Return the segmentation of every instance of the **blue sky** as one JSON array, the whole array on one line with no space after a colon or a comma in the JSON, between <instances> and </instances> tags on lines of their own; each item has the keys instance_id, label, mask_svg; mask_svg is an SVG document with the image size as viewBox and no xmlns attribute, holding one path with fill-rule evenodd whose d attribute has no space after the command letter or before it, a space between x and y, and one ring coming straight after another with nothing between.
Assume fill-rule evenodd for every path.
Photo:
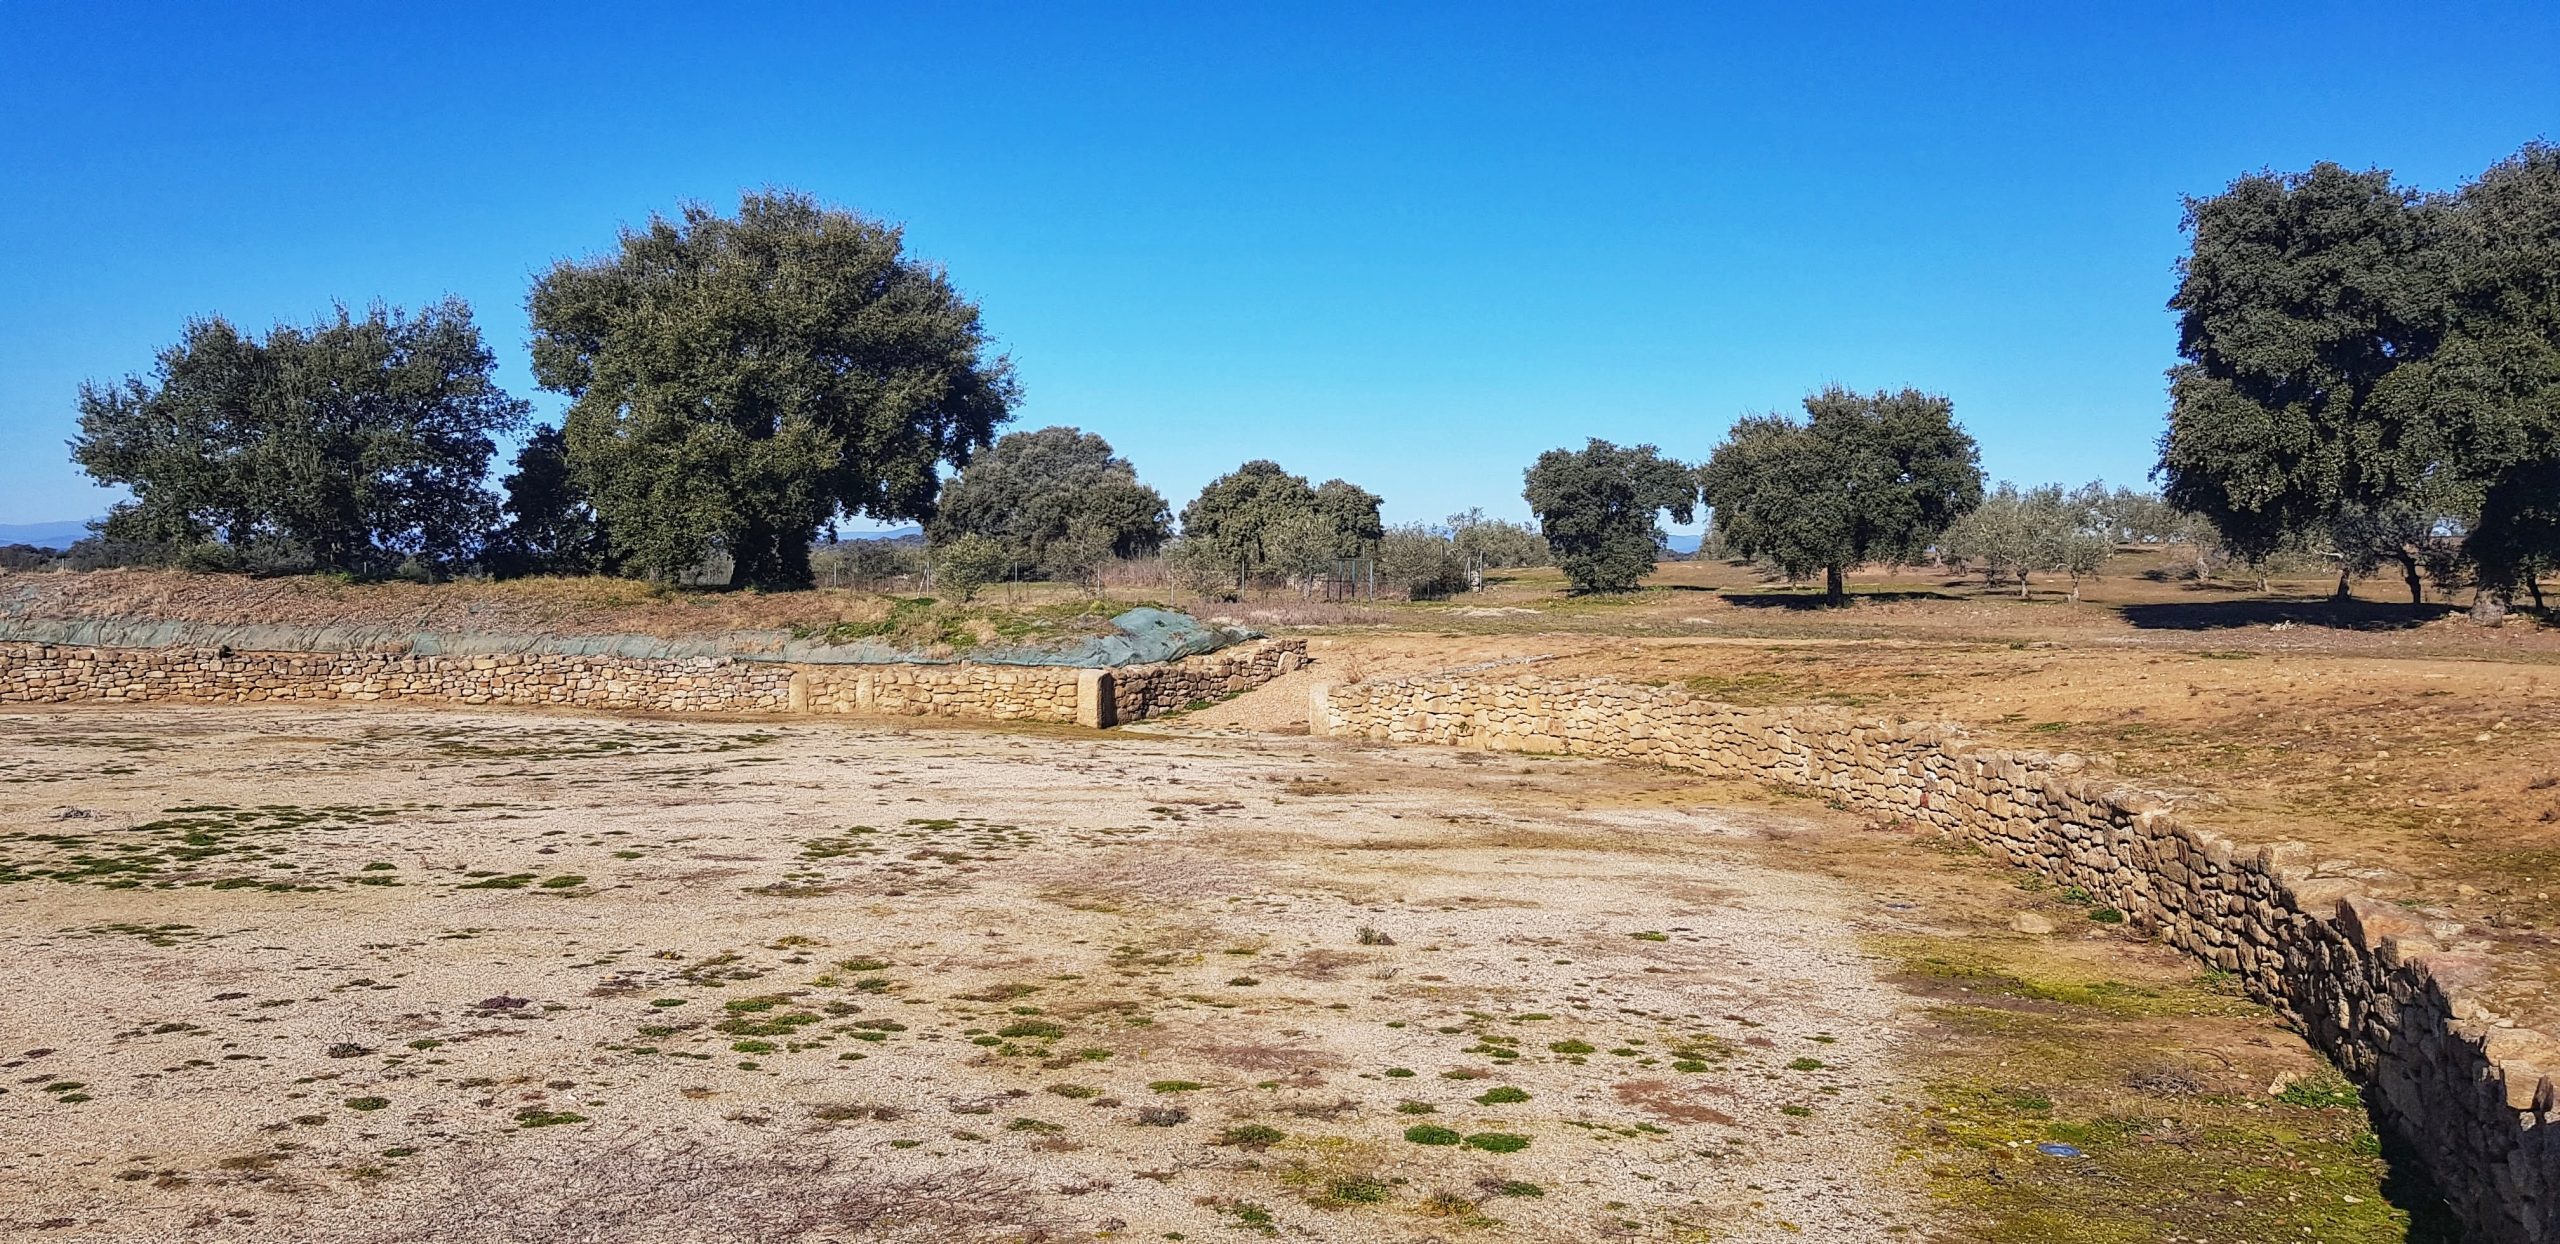
<instances>
[{"instance_id":1,"label":"blue sky","mask_svg":"<svg viewBox=\"0 0 2560 1244\"><path fill-rule=\"evenodd\" d=\"M2332 159L2446 187L2538 136L2560 138L2560 5L2122 4L1481 5L545 6L113 5L0 1L0 523L90 517L110 501L64 461L78 382L143 370L190 316L218 312L251 326L314 317L333 301L469 299L502 359L501 382L551 412L525 367L523 297L531 275L689 198L732 206L740 189L782 184L907 225L911 250L946 265L1020 367L1023 428L1067 422L1105 435L1179 506L1208 478L1252 456L1381 491L1391 520L1433 519L1470 505L1521 517L1520 469L1541 450L1596 435L1702 459L1738 414L1784 407L1826 382L1947 392L1999 478L2140 482L2161 420L2181 195L2213 192L2239 172Z\"/></svg>"}]
</instances>

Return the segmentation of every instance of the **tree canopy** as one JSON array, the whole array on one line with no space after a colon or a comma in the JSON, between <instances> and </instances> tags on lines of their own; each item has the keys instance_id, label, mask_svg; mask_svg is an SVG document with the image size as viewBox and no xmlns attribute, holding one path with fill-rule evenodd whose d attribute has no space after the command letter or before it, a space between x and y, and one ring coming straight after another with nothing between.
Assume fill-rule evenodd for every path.
<instances>
[{"instance_id":1,"label":"tree canopy","mask_svg":"<svg viewBox=\"0 0 2560 1244\"><path fill-rule=\"evenodd\" d=\"M1552 553L1535 525L1487 518L1479 506L1464 512L1450 515L1447 521L1455 553L1465 564L1481 569L1547 565L1552 561Z\"/></svg>"},{"instance_id":2,"label":"tree canopy","mask_svg":"<svg viewBox=\"0 0 2560 1244\"><path fill-rule=\"evenodd\" d=\"M2388 172L2319 164L2300 174L2255 173L2187 206L2191 245L2171 307L2180 313L2180 365L2171 372L2171 412L2158 467L2169 501L2210 520L2236 554L2259 558L2287 543L2325 542L2339 554L2341 594L2364 567L2395 561L2415 601L2423 599L2422 569L2447 583L2466 559L2481 574L2484 597L2500 598L2560 557L2532 516L2548 508L2538 495L2560 453L2560 150L2535 143L2453 194L2427 194L2394 184Z\"/></svg>"},{"instance_id":3,"label":"tree canopy","mask_svg":"<svg viewBox=\"0 0 2560 1244\"><path fill-rule=\"evenodd\" d=\"M986 536L1002 546L1010 572L1044 573L1057 578L1083 579L1102 561L1151 553L1169 536L1170 518L1166 502L1156 490L1140 482L1132 466L1101 437L1069 427L1051 427L1007 434L973 459L943 491L930 533L937 544L968 534Z\"/></svg>"},{"instance_id":4,"label":"tree canopy","mask_svg":"<svg viewBox=\"0 0 2560 1244\"><path fill-rule=\"evenodd\" d=\"M473 557L495 514L483 483L496 436L521 424L528 406L501 391L491 377L494 362L465 303L449 297L412 315L376 304L359 318L344 308L308 327L279 326L257 340L218 317L189 322L179 342L160 353L152 377L82 385L73 460L101 483L124 486L134 497L110 511L103 533L108 540L151 546L204 566L268 566L379 575L412 561L440 569Z\"/></svg>"},{"instance_id":5,"label":"tree canopy","mask_svg":"<svg viewBox=\"0 0 2560 1244\"><path fill-rule=\"evenodd\" d=\"M1357 557L1373 549L1384 533L1379 496L1339 478L1314 487L1271 460L1255 460L1211 481L1181 513L1186 558L1195 564L1213 562L1232 567L1239 582L1255 570L1273 570L1296 576L1320 574L1338 559Z\"/></svg>"},{"instance_id":6,"label":"tree canopy","mask_svg":"<svg viewBox=\"0 0 2560 1244\"><path fill-rule=\"evenodd\" d=\"M1716 532L1728 547L1745 556L1770 560L1792 578L1825 571L1827 598L1836 603L1845 599L1844 573L1851 566L1874 562L1900 563L1918 559L1948 526L1981 502L1983 487L1976 442L1954 422L1949 399L1911 389L1862 395L1834 385L1804 399L1805 423L1775 414L1743 418L1698 474Z\"/></svg>"},{"instance_id":7,"label":"tree canopy","mask_svg":"<svg viewBox=\"0 0 2560 1244\"><path fill-rule=\"evenodd\" d=\"M2445 330L2447 263L2445 205L2394 185L2387 174L2323 163L2302 174L2244 176L2218 196L2189 202L2186 225L2194 240L2170 306L2180 313L2180 365L2171 372L2171 412L2159 468L2172 503L2210 518L2232 550L2245 557L2265 556L2292 534L2316 531L2327 537L2425 524L2413 511L2455 505L2460 481L2443 470L2450 448L2404 360L2432 355Z\"/></svg>"},{"instance_id":8,"label":"tree canopy","mask_svg":"<svg viewBox=\"0 0 2560 1244\"><path fill-rule=\"evenodd\" d=\"M2069 576L2072 599L2078 600L2082 580L2096 574L2113 552L2124 499L2096 482L2069 492L2057 484L2023 489L2004 481L1975 508L1951 524L1941 539L1941 550L1949 560L1979 568L1990 585L2013 584L2023 598L2035 573L2052 572Z\"/></svg>"},{"instance_id":9,"label":"tree canopy","mask_svg":"<svg viewBox=\"0 0 2560 1244\"><path fill-rule=\"evenodd\" d=\"M1666 458L1652 445L1621 447L1593 437L1582 450L1557 449L1544 452L1525 473L1524 497L1538 517L1545 540L1576 594L1633 591L1654 566L1665 539L1656 517L1667 510L1678 523L1692 522L1697 498L1696 479L1690 468Z\"/></svg>"},{"instance_id":10,"label":"tree canopy","mask_svg":"<svg viewBox=\"0 0 2560 1244\"><path fill-rule=\"evenodd\" d=\"M554 265L530 294L534 373L542 385L572 398L563 426L570 473L590 499L615 553L637 572L668 579L719 553L734 559L733 582L770 587L808 586L810 545L821 527L845 515L918 522L933 517L942 464L963 465L990 442L1018 399L1010 360L993 355L975 304L954 289L941 269L904 255L900 229L785 190L745 195L734 219L695 204L622 235L615 253Z\"/></svg>"},{"instance_id":11,"label":"tree canopy","mask_svg":"<svg viewBox=\"0 0 2560 1244\"><path fill-rule=\"evenodd\" d=\"M609 545L587 497L570 476L564 436L556 425L539 425L518 450L513 471L502 482L506 522L492 537L485 557L491 569L501 577L534 574L579 575L610 571L614 567Z\"/></svg>"}]
</instances>

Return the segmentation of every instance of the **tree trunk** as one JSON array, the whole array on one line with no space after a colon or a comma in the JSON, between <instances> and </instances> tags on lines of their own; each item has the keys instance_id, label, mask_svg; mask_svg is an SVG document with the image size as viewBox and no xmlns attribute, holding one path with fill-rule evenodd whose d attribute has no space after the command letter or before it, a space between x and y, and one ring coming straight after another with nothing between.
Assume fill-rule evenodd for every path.
<instances>
[{"instance_id":1,"label":"tree trunk","mask_svg":"<svg viewBox=\"0 0 2560 1244\"><path fill-rule=\"evenodd\" d=\"M2493 590L2485 585L2475 590L2475 599L2470 611L2470 618L2474 623L2487 626L2498 626L2503 622L2508 606L2508 591L2504 589Z\"/></svg>"},{"instance_id":2,"label":"tree trunk","mask_svg":"<svg viewBox=\"0 0 2560 1244\"><path fill-rule=\"evenodd\" d=\"M2528 573L2525 579L2525 585L2535 608L2542 611L2546 608L2543 594L2537 575Z\"/></svg>"},{"instance_id":3,"label":"tree trunk","mask_svg":"<svg viewBox=\"0 0 2560 1244\"><path fill-rule=\"evenodd\" d=\"M1846 597L1844 581L1844 568L1838 565L1826 566L1826 602L1832 605L1844 604Z\"/></svg>"},{"instance_id":4,"label":"tree trunk","mask_svg":"<svg viewBox=\"0 0 2560 1244\"><path fill-rule=\"evenodd\" d=\"M2343 602L2352 599L2351 578L2347 565L2342 560L2337 584L2333 594L2333 600ZM2262 592L2266 590L2265 580L2261 577L2260 588Z\"/></svg>"},{"instance_id":5,"label":"tree trunk","mask_svg":"<svg viewBox=\"0 0 2560 1244\"><path fill-rule=\"evenodd\" d=\"M730 587L751 587L764 590L796 590L810 587L814 579L807 538L762 522L750 522L736 534L731 548L733 564Z\"/></svg>"},{"instance_id":6,"label":"tree trunk","mask_svg":"<svg viewBox=\"0 0 2560 1244\"><path fill-rule=\"evenodd\" d=\"M2423 587L2417 558L2404 550L2396 555L2403 568L2405 583L2410 593L2412 606L2424 604Z\"/></svg>"}]
</instances>

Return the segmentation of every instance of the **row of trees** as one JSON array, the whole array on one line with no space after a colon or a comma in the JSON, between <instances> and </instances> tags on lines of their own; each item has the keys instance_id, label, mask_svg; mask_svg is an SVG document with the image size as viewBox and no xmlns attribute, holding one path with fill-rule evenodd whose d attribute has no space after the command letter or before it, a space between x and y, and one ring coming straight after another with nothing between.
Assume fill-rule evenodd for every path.
<instances>
[{"instance_id":1,"label":"row of trees","mask_svg":"<svg viewBox=\"0 0 2560 1244\"><path fill-rule=\"evenodd\" d=\"M609 254L555 264L529 293L536 380L569 400L562 424L531 429L497 500L482 485L496 439L525 430L529 406L502 392L468 307L449 299L412 315L379 307L252 338L219 318L191 323L149 378L83 386L74 458L98 480L130 490L101 535L204 566L293 565L374 575L399 565L674 578L724 558L741 585L807 586L814 544L846 517L925 522L938 554L973 576L1091 579L1109 560L1159 551L1196 587L1234 591L1260 574L1309 583L1344 562L1373 558L1429 593L1488 566L1553 552L1578 592L1631 589L1660 555L1659 517L1711 512L1714 541L1796 579L1820 572L1836 601L1849 567L1937 555L2007 583L2044 569L2081 577L2123 529L2121 497L2004 487L1986 494L1976 446L1939 394L1829 388L1805 398L1802 416L1750 415L1699 465L1601 441L1541 455L1524 479L1539 533L1454 518L1447 530L1385 528L1377 495L1339 478L1318 484L1261 460L1211 482L1180 516L1098 437L1062 427L996 438L1020 397L1011 368L941 269L906 256L898 229L788 192L746 195L734 218L697 207L624 233ZM2257 173L2187 207L2192 244L2172 303L2182 327L2158 469L2166 505L2244 562L2315 548L2336 556L2340 590L2380 566L2396 566L2415 600L2471 576L2489 613L2560 565L2560 149L2533 144L2452 193L2426 193L2327 163L2300 174Z\"/></svg>"},{"instance_id":2,"label":"row of trees","mask_svg":"<svg viewBox=\"0 0 2560 1244\"><path fill-rule=\"evenodd\" d=\"M696 206L623 234L609 254L554 264L529 292L533 369L540 386L570 399L560 424L528 426L529 405L504 393L469 307L450 298L413 315L381 306L254 338L219 317L192 322L147 378L83 386L73 459L97 480L131 492L106 518L101 543L201 568L291 568L377 575L412 566L437 575L474 565L500 575L613 573L673 581L725 560L734 585L810 586L814 548L848 517L926 524L934 567L958 585L1034 576L1090 584L1108 563L1163 551L1197 585L1233 592L1260 575L1307 582L1346 560L1376 561L1396 586L1443 592L1468 571L1544 559L1543 544L1527 529L1462 515L1446 530L1383 527L1379 496L1339 478L1315 485L1269 461L1253 461L1214 481L1182 511L1179 540L1166 500L1100 437L1063 426L996 436L1019 399L1010 360L992 352L977 309L937 268L905 255L898 229L787 191L745 195L734 218ZM498 497L483 486L498 437L524 437Z\"/></svg>"},{"instance_id":3,"label":"row of trees","mask_svg":"<svg viewBox=\"0 0 2560 1244\"><path fill-rule=\"evenodd\" d=\"M733 564L733 582L770 587L807 586L813 541L842 517L916 522L934 517L944 464L962 466L988 445L1019 399L1010 361L992 350L975 306L936 267L905 255L899 230L792 192L747 194L734 218L698 206L623 234L610 254L555 264L530 290L533 371L541 386L570 399L563 421L526 437L499 504L483 486L496 437L523 430L530 407L498 390L493 359L463 303L449 299L413 316L381 307L253 339L219 317L193 322L150 378L83 386L74 460L96 479L133 495L108 515L102 537L209 566L259 564L376 574L408 563L446 571L478 558L507 571L618 572L670 580L716 558Z\"/></svg>"},{"instance_id":4,"label":"row of trees","mask_svg":"<svg viewBox=\"0 0 2560 1244\"><path fill-rule=\"evenodd\" d=\"M1802 422L1778 413L1743 417L1705 463L1692 467L1667 458L1653 445L1622 447L1595 438L1582 450L1550 450L1528 469L1524 493L1575 592L1629 591L1652 569L1664 537L1656 521L1663 512L1685 524L1703 504L1721 548L1767 562L1793 579L1821 572L1831 600L1844 599L1846 570L1870 562L1911 560L1924 554L1950 525L1982 503L1983 483L1975 441L1955 424L1948 399L1910 389L1859 394L1834 385L1805 398Z\"/></svg>"},{"instance_id":5,"label":"row of trees","mask_svg":"<svg viewBox=\"0 0 2560 1244\"><path fill-rule=\"evenodd\" d=\"M2171 306L2180 316L2180 365L2171 372L2171 411L2156 473L2165 487L2143 523L2250 565L2303 555L2333 558L2339 595L2377 568L2395 567L2416 604L2430 581L2448 592L2471 577L2477 612L2494 617L2522 590L2541 606L2540 576L2560 568L2560 148L2535 142L2453 192L2425 192L2326 162L2300 174L2255 173L2187 206L2191 244ZM1836 601L1846 566L1932 555L1972 564L1999 583L2054 569L2079 582L2125 534L2128 495L2005 487L1985 497L1971 439L1952 423L1945 399L1909 391L1860 395L1832 389L1806 399L1803 423L1775 415L1744 418L1697 473L1696 490L1650 446L1551 452L1530 470L1529 494L1579 591L1632 587L1655 514L1708 506L1719 542L1795 577L1821 570Z\"/></svg>"}]
</instances>

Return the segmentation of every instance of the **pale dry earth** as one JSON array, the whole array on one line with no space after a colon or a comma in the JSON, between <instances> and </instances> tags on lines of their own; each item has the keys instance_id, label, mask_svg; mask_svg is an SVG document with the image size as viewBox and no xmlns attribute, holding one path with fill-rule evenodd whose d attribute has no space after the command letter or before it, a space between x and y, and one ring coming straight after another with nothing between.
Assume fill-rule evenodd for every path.
<instances>
[{"instance_id":1,"label":"pale dry earth","mask_svg":"<svg viewBox=\"0 0 2560 1244\"><path fill-rule=\"evenodd\" d=\"M1767 850L1805 826L1776 811L1606 799L1612 771L1595 764L1306 740L402 711L157 708L0 714L0 935L11 969L0 1015L0 1236L52 1241L1189 1239L1866 1241L1926 1230L1927 1208L1894 1154L1927 1021L1860 942L1918 928L1927 904L1878 902ZM1407 1140L1413 1126L1444 1127L1457 1145Z\"/></svg>"}]
</instances>

